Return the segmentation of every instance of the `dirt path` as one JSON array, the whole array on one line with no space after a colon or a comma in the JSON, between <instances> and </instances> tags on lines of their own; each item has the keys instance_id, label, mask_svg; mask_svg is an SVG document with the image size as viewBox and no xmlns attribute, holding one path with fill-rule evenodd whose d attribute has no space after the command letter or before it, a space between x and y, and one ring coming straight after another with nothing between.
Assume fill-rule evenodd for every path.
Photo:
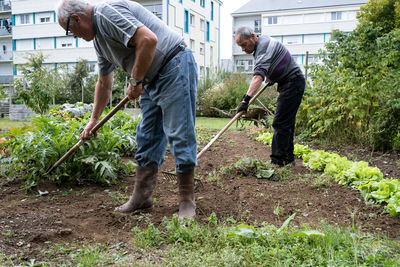
<instances>
[{"instance_id":1,"label":"dirt path","mask_svg":"<svg viewBox=\"0 0 400 267\"><path fill-rule=\"evenodd\" d=\"M386 233L392 238L400 238L400 219L389 216L382 207L365 204L358 191L343 187L332 182L317 183L320 173L310 171L303 167L301 160L296 160L296 166L290 169L290 180L276 182L252 177L237 177L237 175L217 173L222 167L226 167L244 157L250 157L262 160L269 160L269 148L250 138L245 131L228 131L199 161L199 166L196 171L196 177L202 181L196 188L197 220L204 222L213 211L221 219L231 217L237 220L264 222L280 226L287 217L296 212L295 225L309 224L312 228L324 221L334 225L355 226L359 227L364 231ZM160 176L154 194L156 202L151 212L125 215L112 212L122 192L130 194L132 187L132 177L125 177L118 186L110 187L95 185L78 186L74 185L58 187L49 182L40 185L38 190L50 192L42 196L27 195L21 188L21 184L9 184L0 188L0 251L8 256L19 255L27 259L41 253L49 241L53 243L60 243L83 240L93 240L97 242L113 244L130 240L130 229L136 226L145 227L152 223L156 225L160 224L164 216L168 218L177 211L177 186L175 181L171 181ZM398 167L392 166L400 159L395 156L388 156L394 163L382 171L391 173L395 177L400 178ZM174 169L173 156L168 156L162 169L169 171ZM388 158L372 158L376 166L383 168L388 164ZM359 161L364 156L360 154Z\"/></svg>"}]
</instances>

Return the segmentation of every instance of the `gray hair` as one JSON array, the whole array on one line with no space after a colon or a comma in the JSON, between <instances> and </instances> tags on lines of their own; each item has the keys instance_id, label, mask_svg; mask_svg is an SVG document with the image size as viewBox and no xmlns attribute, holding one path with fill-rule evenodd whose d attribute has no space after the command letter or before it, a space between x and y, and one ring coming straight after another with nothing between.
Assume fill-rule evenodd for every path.
<instances>
[{"instance_id":1,"label":"gray hair","mask_svg":"<svg viewBox=\"0 0 400 267\"><path fill-rule=\"evenodd\" d=\"M245 39L250 39L252 34L254 34L253 28L252 30L250 27L244 26L243 27L239 27L236 31L236 34L235 35Z\"/></svg>"},{"instance_id":2,"label":"gray hair","mask_svg":"<svg viewBox=\"0 0 400 267\"><path fill-rule=\"evenodd\" d=\"M87 1L83 0L60 0L56 8L57 17L60 19L64 22L66 22L71 14L76 14L83 15L85 14L85 10L89 3Z\"/></svg>"}]
</instances>

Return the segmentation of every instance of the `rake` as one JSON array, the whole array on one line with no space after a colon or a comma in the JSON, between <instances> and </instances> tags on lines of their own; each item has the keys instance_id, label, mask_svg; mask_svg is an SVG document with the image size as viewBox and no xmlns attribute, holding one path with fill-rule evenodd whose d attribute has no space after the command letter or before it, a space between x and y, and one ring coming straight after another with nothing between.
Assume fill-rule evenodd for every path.
<instances>
[{"instance_id":1,"label":"rake","mask_svg":"<svg viewBox=\"0 0 400 267\"><path fill-rule=\"evenodd\" d=\"M244 114L244 111L240 111L242 112L237 113L226 125L223 129L221 129L211 141L197 154L197 161L208 149L225 131L239 118ZM253 103L262 92L270 85L268 81L251 99L249 102L249 106ZM162 171L163 177L169 180L172 180L176 179L177 175L175 173L164 171Z\"/></svg>"},{"instance_id":2,"label":"rake","mask_svg":"<svg viewBox=\"0 0 400 267\"><path fill-rule=\"evenodd\" d=\"M118 111L129 101L128 96L127 96L116 106L99 122L94 126L90 133L91 134L95 132L101 127ZM48 175L70 156L72 154L85 142L81 139L67 152L49 169L45 175Z\"/></svg>"}]
</instances>

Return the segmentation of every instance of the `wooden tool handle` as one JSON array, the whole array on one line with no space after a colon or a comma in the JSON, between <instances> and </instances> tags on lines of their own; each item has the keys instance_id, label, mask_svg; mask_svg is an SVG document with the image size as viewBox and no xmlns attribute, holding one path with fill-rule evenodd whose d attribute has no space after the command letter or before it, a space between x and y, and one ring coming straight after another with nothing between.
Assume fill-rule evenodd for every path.
<instances>
[{"instance_id":1,"label":"wooden tool handle","mask_svg":"<svg viewBox=\"0 0 400 267\"><path fill-rule=\"evenodd\" d=\"M243 116L244 111L240 111L242 112L237 113L227 124L224 128L220 130L214 138L198 153L197 158L198 159L202 156L207 149L221 136L242 114ZM249 105L251 105L262 92L268 87L269 83L266 83L251 99L249 102Z\"/></svg>"}]
</instances>

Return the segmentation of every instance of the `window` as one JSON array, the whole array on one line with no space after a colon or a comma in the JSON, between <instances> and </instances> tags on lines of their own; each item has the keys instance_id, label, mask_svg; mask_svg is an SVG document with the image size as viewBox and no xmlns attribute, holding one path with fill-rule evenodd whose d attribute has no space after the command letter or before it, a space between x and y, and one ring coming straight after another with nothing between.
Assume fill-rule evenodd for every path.
<instances>
[{"instance_id":1,"label":"window","mask_svg":"<svg viewBox=\"0 0 400 267\"><path fill-rule=\"evenodd\" d=\"M23 14L25 15L20 15L20 24L28 24L32 23L30 21L30 15L28 14Z\"/></svg>"},{"instance_id":2,"label":"window","mask_svg":"<svg viewBox=\"0 0 400 267\"><path fill-rule=\"evenodd\" d=\"M195 40L194 39L190 39L190 48L194 53L195 51Z\"/></svg>"},{"instance_id":3,"label":"window","mask_svg":"<svg viewBox=\"0 0 400 267\"><path fill-rule=\"evenodd\" d=\"M43 23L50 22L50 17L42 17L44 18L40 18L40 22Z\"/></svg>"},{"instance_id":4,"label":"window","mask_svg":"<svg viewBox=\"0 0 400 267\"><path fill-rule=\"evenodd\" d=\"M204 67L202 66L200 66L200 74L199 72L200 76L199 74L200 77L204 77Z\"/></svg>"},{"instance_id":5,"label":"window","mask_svg":"<svg viewBox=\"0 0 400 267\"><path fill-rule=\"evenodd\" d=\"M200 54L203 55L204 55L205 51L205 44L204 43L200 43Z\"/></svg>"},{"instance_id":6,"label":"window","mask_svg":"<svg viewBox=\"0 0 400 267\"><path fill-rule=\"evenodd\" d=\"M254 23L254 32L257 33L261 33L261 20L255 20Z\"/></svg>"},{"instance_id":7,"label":"window","mask_svg":"<svg viewBox=\"0 0 400 267\"><path fill-rule=\"evenodd\" d=\"M71 36L68 36L64 37L57 37L56 40L56 48L72 48L74 43L74 38Z\"/></svg>"},{"instance_id":8,"label":"window","mask_svg":"<svg viewBox=\"0 0 400 267\"><path fill-rule=\"evenodd\" d=\"M184 31L185 33L189 33L189 14L188 10L185 10L184 13Z\"/></svg>"},{"instance_id":9,"label":"window","mask_svg":"<svg viewBox=\"0 0 400 267\"><path fill-rule=\"evenodd\" d=\"M204 31L205 23L204 19L200 19L200 28L203 32Z\"/></svg>"},{"instance_id":10,"label":"window","mask_svg":"<svg viewBox=\"0 0 400 267\"><path fill-rule=\"evenodd\" d=\"M206 23L206 41L209 42L210 40L210 24L208 20Z\"/></svg>"},{"instance_id":11,"label":"window","mask_svg":"<svg viewBox=\"0 0 400 267\"><path fill-rule=\"evenodd\" d=\"M214 64L214 51L213 46L210 46L210 65L213 66Z\"/></svg>"},{"instance_id":12,"label":"window","mask_svg":"<svg viewBox=\"0 0 400 267\"><path fill-rule=\"evenodd\" d=\"M302 36L300 35L292 35L290 36L284 36L283 39L283 43L286 44L298 44L302 43Z\"/></svg>"},{"instance_id":13,"label":"window","mask_svg":"<svg viewBox=\"0 0 400 267\"><path fill-rule=\"evenodd\" d=\"M340 12L331 12L331 19L332 21L337 20L341 20L342 18L342 12L338 11Z\"/></svg>"},{"instance_id":14,"label":"window","mask_svg":"<svg viewBox=\"0 0 400 267\"><path fill-rule=\"evenodd\" d=\"M195 15L194 14L190 14L190 26L193 26L194 28L195 24Z\"/></svg>"},{"instance_id":15,"label":"window","mask_svg":"<svg viewBox=\"0 0 400 267\"><path fill-rule=\"evenodd\" d=\"M308 64L312 63L316 63L320 62L320 60L318 56L319 55L309 55L308 62Z\"/></svg>"},{"instance_id":16,"label":"window","mask_svg":"<svg viewBox=\"0 0 400 267\"><path fill-rule=\"evenodd\" d=\"M277 24L277 16L270 16L272 17L268 17L268 24Z\"/></svg>"},{"instance_id":17,"label":"window","mask_svg":"<svg viewBox=\"0 0 400 267\"><path fill-rule=\"evenodd\" d=\"M200 0L200 7L201 5L204 9L205 5L205 0Z\"/></svg>"},{"instance_id":18,"label":"window","mask_svg":"<svg viewBox=\"0 0 400 267\"><path fill-rule=\"evenodd\" d=\"M214 20L214 2L211 1L211 20Z\"/></svg>"},{"instance_id":19,"label":"window","mask_svg":"<svg viewBox=\"0 0 400 267\"><path fill-rule=\"evenodd\" d=\"M251 59L238 59L240 60L236 60L236 70L239 72L243 71L247 72L252 70L253 68L253 60Z\"/></svg>"},{"instance_id":20,"label":"window","mask_svg":"<svg viewBox=\"0 0 400 267\"><path fill-rule=\"evenodd\" d=\"M33 50L34 48L33 39L22 39L20 40L16 40L16 51L22 51Z\"/></svg>"},{"instance_id":21,"label":"window","mask_svg":"<svg viewBox=\"0 0 400 267\"><path fill-rule=\"evenodd\" d=\"M304 43L307 44L311 44L324 43L324 34L308 34L304 35Z\"/></svg>"},{"instance_id":22,"label":"window","mask_svg":"<svg viewBox=\"0 0 400 267\"><path fill-rule=\"evenodd\" d=\"M54 47L54 42L53 38L39 38L37 39L36 40L36 48L40 50L45 49L53 49Z\"/></svg>"}]
</instances>

